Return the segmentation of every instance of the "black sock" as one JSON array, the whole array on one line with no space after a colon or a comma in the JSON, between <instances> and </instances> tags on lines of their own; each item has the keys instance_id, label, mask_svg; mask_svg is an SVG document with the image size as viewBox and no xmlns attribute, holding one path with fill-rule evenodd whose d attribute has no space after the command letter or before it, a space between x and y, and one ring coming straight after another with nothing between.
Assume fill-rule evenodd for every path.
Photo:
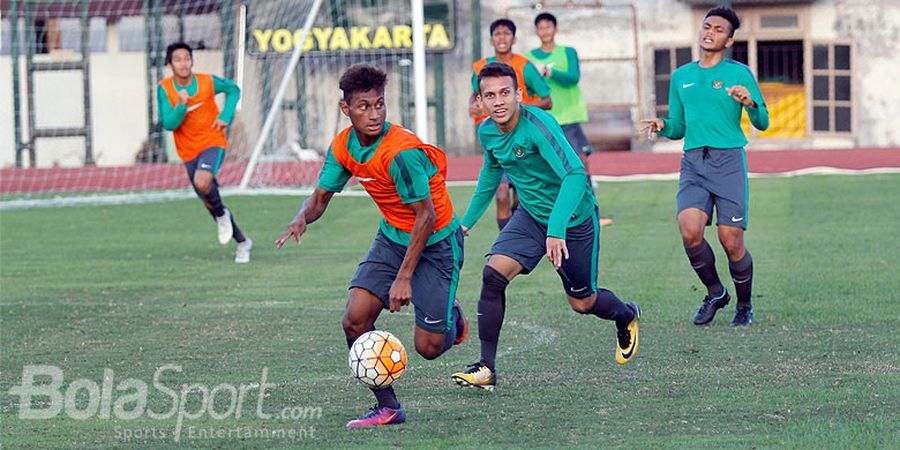
<instances>
[{"instance_id":1,"label":"black sock","mask_svg":"<svg viewBox=\"0 0 900 450\"><path fill-rule=\"evenodd\" d=\"M231 221L233 229L233 235L232 235L236 242L240 243L245 242L246 238L238 227L234 219L234 217L232 213L231 220Z\"/></svg>"},{"instance_id":2,"label":"black sock","mask_svg":"<svg viewBox=\"0 0 900 450\"><path fill-rule=\"evenodd\" d=\"M753 273L753 264L750 252L745 250L745 255L740 260L735 262L729 261L729 267L733 282L734 282L737 299L737 307L742 308L751 308L751 302L752 281Z\"/></svg>"},{"instance_id":3,"label":"black sock","mask_svg":"<svg viewBox=\"0 0 900 450\"><path fill-rule=\"evenodd\" d=\"M715 256L712 249L704 238L699 245L692 248L684 247L693 268L702 282L708 290L708 296L715 298L721 296L724 290L716 270L715 260Z\"/></svg>"},{"instance_id":4,"label":"black sock","mask_svg":"<svg viewBox=\"0 0 900 450\"><path fill-rule=\"evenodd\" d=\"M618 326L627 326L634 318L634 311L623 302L612 292L606 289L598 289L594 305L588 313L607 320L614 320Z\"/></svg>"},{"instance_id":5,"label":"black sock","mask_svg":"<svg viewBox=\"0 0 900 450\"><path fill-rule=\"evenodd\" d=\"M505 313L505 290L509 280L490 266L485 266L483 270L483 283L478 306L478 322L479 336L481 343L481 359L489 368L494 369L500 333Z\"/></svg>"},{"instance_id":6,"label":"black sock","mask_svg":"<svg viewBox=\"0 0 900 450\"><path fill-rule=\"evenodd\" d=\"M225 213L223 204L219 193L217 180L213 179L208 191L205 195L201 193L195 189L195 190L201 198L211 215L215 218L220 217Z\"/></svg>"},{"instance_id":7,"label":"black sock","mask_svg":"<svg viewBox=\"0 0 900 450\"><path fill-rule=\"evenodd\" d=\"M387 388L379 389L371 389L377 400L378 405L382 406L386 406L393 409L396 409L400 407L400 404L398 400L392 387L388 386Z\"/></svg>"}]
</instances>

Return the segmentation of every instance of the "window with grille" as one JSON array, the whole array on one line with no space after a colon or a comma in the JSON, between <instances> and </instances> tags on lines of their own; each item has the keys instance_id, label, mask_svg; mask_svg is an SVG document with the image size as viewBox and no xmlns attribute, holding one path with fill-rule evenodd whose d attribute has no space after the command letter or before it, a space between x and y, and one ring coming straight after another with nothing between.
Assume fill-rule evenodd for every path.
<instances>
[{"instance_id":1,"label":"window with grille","mask_svg":"<svg viewBox=\"0 0 900 450\"><path fill-rule=\"evenodd\" d=\"M848 44L829 43L827 44L814 44L812 50L812 114L813 120L812 129L813 133L825 133L848 134L853 133L853 95L851 67L852 61L852 47Z\"/></svg>"},{"instance_id":2,"label":"window with grille","mask_svg":"<svg viewBox=\"0 0 900 450\"><path fill-rule=\"evenodd\" d=\"M669 90L672 73L675 69L692 61L692 49L688 46L683 47L657 48L654 52L654 92L656 117L668 118L669 102Z\"/></svg>"}]
</instances>

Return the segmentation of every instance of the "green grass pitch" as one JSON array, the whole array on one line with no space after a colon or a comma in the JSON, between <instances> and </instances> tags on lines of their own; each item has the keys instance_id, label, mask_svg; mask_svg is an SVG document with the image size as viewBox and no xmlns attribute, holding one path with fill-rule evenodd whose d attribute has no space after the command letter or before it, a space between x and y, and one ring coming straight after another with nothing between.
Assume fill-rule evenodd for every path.
<instances>
[{"instance_id":1,"label":"green grass pitch","mask_svg":"<svg viewBox=\"0 0 900 450\"><path fill-rule=\"evenodd\" d=\"M347 430L344 424L375 404L370 392L351 378L340 320L348 282L375 235L379 213L368 198L335 198L325 216L310 227L301 247L290 244L278 252L271 245L301 204L299 197L226 197L240 226L256 241L251 264L234 265L233 248L216 245L214 225L198 200L136 205L3 211L0 217L0 444L5 448L217 447L224 448L412 446L430 448L514 447L739 448L898 448L900 432L900 175L866 175L752 179L748 246L755 260L754 303L756 322L747 330L729 329L733 302L706 328L689 322L703 295L683 251L674 218L675 181L603 183L599 190L603 213L616 221L601 234L600 282L626 300L639 302L644 312L640 353L624 368L614 363L614 325L571 312L557 278L547 263L511 283L498 363L499 383L495 393L459 389L448 376L479 357L475 316L483 256L497 232L491 209L468 237L459 297L473 325L469 340L432 362L413 354L413 310L383 314L377 325L397 335L410 351L410 370L394 385L409 418L406 424L379 429ZM178 415L166 419L102 417L109 404L91 405L90 384L104 385L104 370L114 375L106 401L115 404L131 391L117 389L125 379L138 379L149 385L147 409L165 413L178 402L152 386L155 371L166 364L181 365L182 372L165 371L158 381L177 392L184 383L220 388L211 407L220 416L229 411L230 387L248 387L242 416L184 418L178 442L172 437ZM68 408L49 420L19 419L20 398L9 391L22 382L23 366L55 365L64 375L60 396L72 392L72 408L99 412L80 421L70 417ZM264 368L270 384L261 406L267 420L256 415L258 387ZM721 275L731 287L724 253L709 228ZM207 411L197 390L182 403L186 412ZM471 188L452 188L455 206L462 211L471 195ZM48 397L35 398L35 407L48 407ZM300 417L278 416L284 410L300 412Z\"/></svg>"}]
</instances>

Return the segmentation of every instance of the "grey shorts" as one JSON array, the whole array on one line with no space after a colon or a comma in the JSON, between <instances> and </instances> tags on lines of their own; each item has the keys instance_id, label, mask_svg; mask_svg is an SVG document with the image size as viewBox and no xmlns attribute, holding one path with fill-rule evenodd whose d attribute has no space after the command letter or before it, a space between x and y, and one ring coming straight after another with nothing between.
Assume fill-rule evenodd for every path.
<instances>
[{"instance_id":1,"label":"grey shorts","mask_svg":"<svg viewBox=\"0 0 900 450\"><path fill-rule=\"evenodd\" d=\"M597 290L597 268L599 252L599 218L596 212L583 222L567 229L565 241L569 254L569 259L564 259L562 265L557 271L567 294L575 298L586 298ZM528 274L545 258L546 250L547 227L539 223L521 206L514 211L508 224L501 230L488 255L498 254L512 258L524 267L522 274Z\"/></svg>"},{"instance_id":2,"label":"grey shorts","mask_svg":"<svg viewBox=\"0 0 900 450\"><path fill-rule=\"evenodd\" d=\"M455 233L439 241L425 247L413 274L411 303L414 305L416 325L430 332L443 333L453 328L452 311L459 280L459 274L464 261L462 228L459 228ZM390 290L405 257L408 248L391 240L379 230L366 258L360 263L350 284L350 288L363 288L375 295L384 303L385 307L389 308Z\"/></svg>"},{"instance_id":3,"label":"grey shorts","mask_svg":"<svg viewBox=\"0 0 900 450\"><path fill-rule=\"evenodd\" d=\"M740 227L746 230L748 223L748 187L746 157L743 148L722 149L702 147L685 151L681 158L679 187L677 197L677 213L689 208L695 208L704 211L709 217L707 225L712 224L713 210L715 208L718 225Z\"/></svg>"}]
</instances>

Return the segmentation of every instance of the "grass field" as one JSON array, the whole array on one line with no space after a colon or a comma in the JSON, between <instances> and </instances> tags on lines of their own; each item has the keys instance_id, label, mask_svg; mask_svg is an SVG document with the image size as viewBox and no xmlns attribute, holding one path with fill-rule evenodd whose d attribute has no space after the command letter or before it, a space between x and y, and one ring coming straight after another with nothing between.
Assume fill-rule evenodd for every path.
<instances>
[{"instance_id":1,"label":"grass field","mask_svg":"<svg viewBox=\"0 0 900 450\"><path fill-rule=\"evenodd\" d=\"M477 359L477 335L433 362L410 354L411 368L395 386L409 417L405 425L373 430L348 430L343 425L375 403L368 391L351 379L340 321L348 281L375 234L378 212L367 198L338 198L305 237L303 246L275 250L271 244L297 209L299 197L227 197L240 225L256 242L251 265L233 265L233 248L216 245L213 224L197 200L138 205L4 211L0 217L0 265L2 288L0 379L0 438L4 448L216 447L221 448L416 446L430 448L514 447L741 448L898 448L900 434L900 175L752 179L749 245L755 260L754 304L757 322L745 331L728 328L733 303L707 328L689 322L703 295L683 251L674 221L674 181L605 183L601 187L603 212L616 222L602 233L600 281L624 299L640 302L644 314L640 353L624 368L613 362L614 326L569 311L557 278L547 264L511 285L498 365L501 383L493 394L456 388L448 374ZM90 381L103 386L105 368L112 387L131 377L150 385L148 408L160 414L179 402L152 385L155 371L166 364L180 365L183 371L164 370L159 382L179 392L182 384L241 386L260 382L264 369L270 386L261 406L264 414L300 411L300 417L257 417L258 388L247 393L241 417L183 419L179 442L172 437L178 418L152 419L146 412L133 419L102 416L108 400L130 411L140 406L133 387L114 388L99 405L90 403ZM101 411L83 420L70 418L71 408L47 420L20 420L20 398L9 390L20 383L25 365L56 365L65 376L59 395L72 394L73 408ZM497 233L490 210L466 243L467 258L458 295L474 324L483 253ZM412 350L413 312L407 308L399 314L383 314L378 327L395 333ZM219 388L212 413L227 415L231 390ZM454 202L460 210L466 206L472 188L453 188ZM190 414L203 409L197 390L183 404ZM715 244L721 276L728 277L723 251Z\"/></svg>"}]
</instances>

